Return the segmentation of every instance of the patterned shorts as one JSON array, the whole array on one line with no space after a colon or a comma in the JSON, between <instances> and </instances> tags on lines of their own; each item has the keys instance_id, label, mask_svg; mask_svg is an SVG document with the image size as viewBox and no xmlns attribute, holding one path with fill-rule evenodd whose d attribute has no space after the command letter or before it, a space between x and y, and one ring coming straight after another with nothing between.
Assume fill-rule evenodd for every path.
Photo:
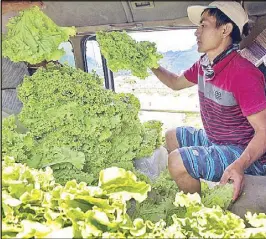
<instances>
[{"instance_id":1,"label":"patterned shorts","mask_svg":"<svg viewBox=\"0 0 266 239\"><path fill-rule=\"evenodd\" d=\"M222 176L225 169L228 166L237 159L238 159L244 150L244 148L239 146L233 145L220 145L212 143L209 141L205 132L203 129L196 129L192 127L178 127L176 130L176 136L180 147L179 149L184 165L188 172L192 177L197 179L201 178L210 181L218 182ZM255 175L266 175L266 165L261 164L259 161L255 161L245 172L246 174Z\"/></svg>"}]
</instances>

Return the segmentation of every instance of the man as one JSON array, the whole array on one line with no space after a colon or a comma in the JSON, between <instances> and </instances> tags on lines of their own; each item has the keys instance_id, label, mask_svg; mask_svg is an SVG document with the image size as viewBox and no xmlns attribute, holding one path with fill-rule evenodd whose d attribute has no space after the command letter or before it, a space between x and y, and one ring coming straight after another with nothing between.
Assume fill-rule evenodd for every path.
<instances>
[{"instance_id":1,"label":"man","mask_svg":"<svg viewBox=\"0 0 266 239\"><path fill-rule=\"evenodd\" d=\"M166 85L174 90L180 90L197 84L199 93L201 117L203 122L204 130L198 130L191 127L180 127L166 132L166 143L169 154L168 159L168 168L171 175L181 190L192 193L196 192L200 193L200 178L210 181L219 181L224 184L231 180L234 185L233 201L237 199L243 188L244 182L244 173L255 175L266 175L266 101L264 76L255 66L238 53L238 44L241 40L241 36L247 30L248 17L244 10L239 3L230 1L226 2L215 1L208 6L194 6L188 7L188 16L191 21L199 26L195 33L197 39L198 51L205 54L189 69L185 71L183 75L178 76L161 67L152 70L155 75Z\"/></svg>"}]
</instances>

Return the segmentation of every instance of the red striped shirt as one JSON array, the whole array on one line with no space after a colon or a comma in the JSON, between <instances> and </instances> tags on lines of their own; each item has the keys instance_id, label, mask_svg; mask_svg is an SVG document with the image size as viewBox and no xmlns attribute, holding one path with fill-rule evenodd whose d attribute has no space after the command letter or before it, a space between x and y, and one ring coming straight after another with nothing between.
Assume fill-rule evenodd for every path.
<instances>
[{"instance_id":1,"label":"red striped shirt","mask_svg":"<svg viewBox=\"0 0 266 239\"><path fill-rule=\"evenodd\" d=\"M254 130L247 119L248 116L264 110L266 107L265 82L263 74L250 62L234 51L219 62L213 66L214 76L210 79L205 79L203 71L200 64L200 60L195 63L191 68L184 72L186 79L198 85L201 117L205 131L210 141L217 144L226 145L231 144L246 147L253 137L254 135ZM266 153L260 160L261 162L266 163Z\"/></svg>"}]
</instances>

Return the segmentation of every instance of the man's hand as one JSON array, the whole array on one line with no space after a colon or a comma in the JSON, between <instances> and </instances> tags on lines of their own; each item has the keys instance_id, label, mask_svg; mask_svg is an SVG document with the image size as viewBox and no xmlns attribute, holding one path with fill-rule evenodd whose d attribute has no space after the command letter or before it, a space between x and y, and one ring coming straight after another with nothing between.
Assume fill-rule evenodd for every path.
<instances>
[{"instance_id":1,"label":"man's hand","mask_svg":"<svg viewBox=\"0 0 266 239\"><path fill-rule=\"evenodd\" d=\"M235 162L228 166L225 170L220 181L221 184L225 184L230 180L234 181L233 182L234 190L233 201L235 201L240 195L243 189L244 185L244 169L239 162L235 161Z\"/></svg>"}]
</instances>

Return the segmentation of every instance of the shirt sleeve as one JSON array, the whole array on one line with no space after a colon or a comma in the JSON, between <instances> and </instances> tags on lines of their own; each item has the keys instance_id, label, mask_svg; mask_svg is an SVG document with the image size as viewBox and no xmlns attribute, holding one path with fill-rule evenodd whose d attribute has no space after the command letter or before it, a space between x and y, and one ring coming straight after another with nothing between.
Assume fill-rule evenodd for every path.
<instances>
[{"instance_id":1,"label":"shirt sleeve","mask_svg":"<svg viewBox=\"0 0 266 239\"><path fill-rule=\"evenodd\" d=\"M195 63L188 69L183 73L186 79L191 82L195 84L198 84L198 77L200 65L198 60L196 63Z\"/></svg>"},{"instance_id":2,"label":"shirt sleeve","mask_svg":"<svg viewBox=\"0 0 266 239\"><path fill-rule=\"evenodd\" d=\"M235 97L241 109L244 116L248 116L259 112L265 109L266 109L266 95L265 80L263 74L256 68L252 68L244 71L246 72L237 78L234 91Z\"/></svg>"}]
</instances>

